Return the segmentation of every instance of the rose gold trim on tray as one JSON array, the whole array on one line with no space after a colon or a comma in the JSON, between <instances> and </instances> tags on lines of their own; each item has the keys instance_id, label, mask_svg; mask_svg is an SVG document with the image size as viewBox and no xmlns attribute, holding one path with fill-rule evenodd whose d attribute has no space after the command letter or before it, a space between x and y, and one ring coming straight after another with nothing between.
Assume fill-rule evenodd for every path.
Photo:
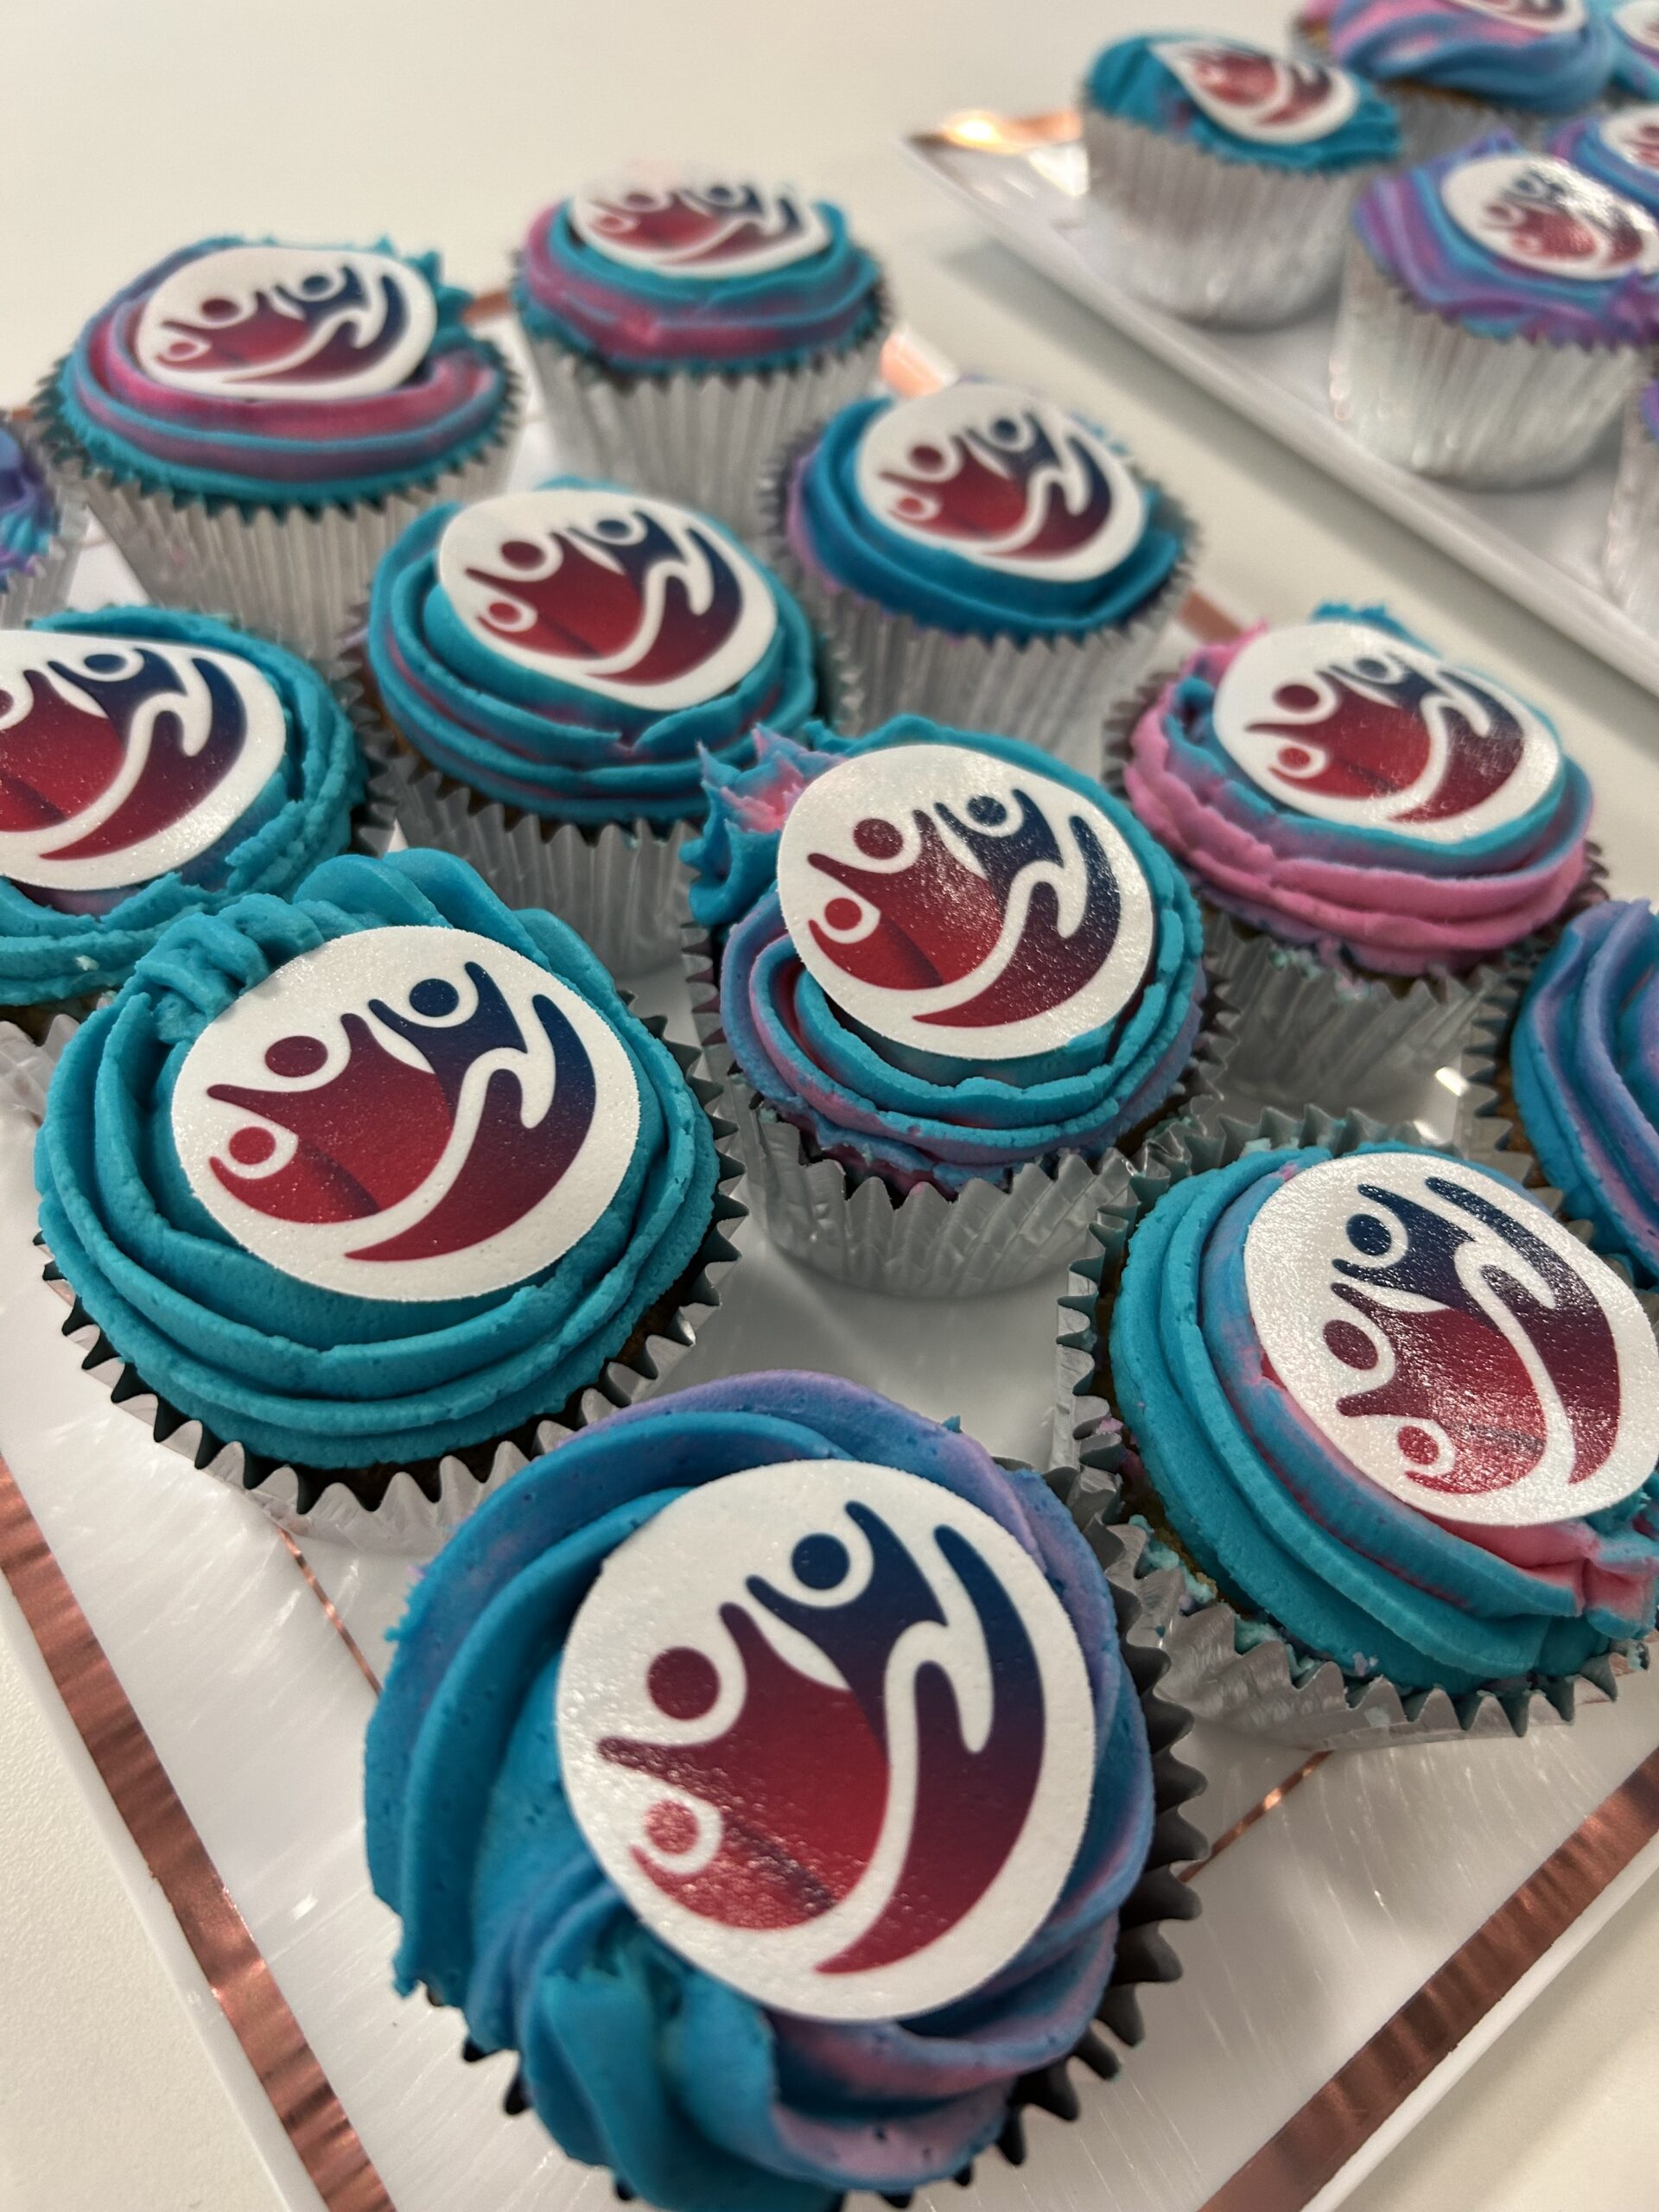
<instances>
[{"instance_id":1,"label":"rose gold trim on tray","mask_svg":"<svg viewBox=\"0 0 1659 2212\"><path fill-rule=\"evenodd\" d=\"M216 1999L328 2212L396 2212L387 2191L226 1889L3 1459L0 1459L0 1564L64 1704L151 1874L163 1891Z\"/></svg>"},{"instance_id":2,"label":"rose gold trim on tray","mask_svg":"<svg viewBox=\"0 0 1659 2212\"><path fill-rule=\"evenodd\" d=\"M277 1533L329 1623L346 1646L349 1655L375 1694L378 1694L383 1685L293 1535L287 1529L278 1527Z\"/></svg>"}]
</instances>

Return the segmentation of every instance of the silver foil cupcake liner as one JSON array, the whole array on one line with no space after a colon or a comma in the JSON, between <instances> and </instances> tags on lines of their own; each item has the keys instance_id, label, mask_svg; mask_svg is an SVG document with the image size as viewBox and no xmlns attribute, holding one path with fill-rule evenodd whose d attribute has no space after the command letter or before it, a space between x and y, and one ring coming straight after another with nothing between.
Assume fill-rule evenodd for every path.
<instances>
[{"instance_id":1,"label":"silver foil cupcake liner","mask_svg":"<svg viewBox=\"0 0 1659 2212\"><path fill-rule=\"evenodd\" d=\"M1388 1136L1417 1137L1354 1113L1334 1118L1314 1108L1295 1116L1268 1110L1249 1123L1206 1114L1160 1134L1137 1158L1131 1183L1104 1208L1090 1231L1093 1251L1076 1264L1060 1306L1054 1440L1056 1460L1077 1471L1065 1495L1114 1587L1134 1594L1169 1662L1166 1692L1200 1719L1313 1751L1357 1749L1385 1744L1523 1735L1530 1726L1572 1721L1580 1705L1614 1699L1619 1676L1648 1665L1646 1646L1633 1642L1589 1662L1574 1677L1515 1679L1455 1696L1441 1689L1402 1691L1385 1677L1356 1680L1332 1662L1302 1650L1257 1614L1243 1614L1137 1518L1127 1491L1134 1450L1103 1386L1103 1345L1097 1325L1103 1285L1116 1279L1135 1224L1175 1181L1233 1162L1251 1147L1325 1146L1338 1154ZM1531 1180L1531 1163L1512 1155L1502 1166L1516 1180ZM1559 1213L1559 1195L1534 1186L1534 1194ZM1659 1306L1643 1297L1651 1319Z\"/></svg>"},{"instance_id":2,"label":"silver foil cupcake liner","mask_svg":"<svg viewBox=\"0 0 1659 2212\"><path fill-rule=\"evenodd\" d=\"M115 1402L143 1422L156 1439L201 1470L250 1495L278 1524L299 1538L319 1537L382 1551L429 1554L487 1493L575 1432L658 1390L721 1305L720 1284L740 1256L735 1237L749 1210L744 1201L743 1170L729 1123L716 1114L717 1088L696 1071L696 1052L664 1039L710 1121L721 1160L711 1225L684 1274L595 1379L553 1414L530 1421L499 1439L406 1465L345 1471L295 1466L221 1438L147 1388L81 1306L41 1237L46 1281L70 1308L62 1332L84 1350L83 1369L110 1387ZM660 1038L664 1026L653 1017L645 1026Z\"/></svg>"},{"instance_id":3,"label":"silver foil cupcake liner","mask_svg":"<svg viewBox=\"0 0 1659 2212\"><path fill-rule=\"evenodd\" d=\"M326 662L334 652L350 611L364 596L378 560L421 512L442 502L477 500L499 490L505 478L522 414L520 390L515 378L493 435L464 461L429 480L376 499L310 507L291 503L246 505L235 501L184 497L90 461L56 421L52 400L56 371L36 402L42 443L56 481L92 511L149 598L161 605L228 615L309 658Z\"/></svg>"},{"instance_id":4,"label":"silver foil cupcake liner","mask_svg":"<svg viewBox=\"0 0 1659 2212\"><path fill-rule=\"evenodd\" d=\"M779 446L808 432L868 392L878 376L881 350L893 325L885 289L878 295L874 326L862 340L842 350L828 350L792 366L739 372L678 371L652 375L611 369L519 324L535 369L560 469L615 480L681 501L723 522L747 539L754 537L759 519L756 489L763 466Z\"/></svg>"},{"instance_id":5,"label":"silver foil cupcake liner","mask_svg":"<svg viewBox=\"0 0 1659 2212\"><path fill-rule=\"evenodd\" d=\"M1416 304L1378 266L1357 238L1350 245L1332 346L1330 390L1334 415L1367 450L1415 473L1477 487L1504 489L1553 483L1577 473L1644 375L1644 356L1636 346L1588 347L1481 335Z\"/></svg>"},{"instance_id":6,"label":"silver foil cupcake liner","mask_svg":"<svg viewBox=\"0 0 1659 2212\"><path fill-rule=\"evenodd\" d=\"M1192 144L1103 111L1084 98L1081 109L1091 194L1121 245L1124 283L1141 298L1186 320L1229 327L1262 327L1298 321L1334 288L1340 271L1351 212L1361 188L1378 171L1371 166L1334 173L1306 172L1218 158Z\"/></svg>"},{"instance_id":7,"label":"silver foil cupcake liner","mask_svg":"<svg viewBox=\"0 0 1659 2212\"><path fill-rule=\"evenodd\" d=\"M921 714L950 728L1021 738L1093 776L1100 772L1105 720L1116 704L1139 687L1188 593L1200 538L1183 505L1144 476L1146 488L1163 498L1183 540L1183 554L1162 586L1129 620L1082 635L1019 640L947 632L893 612L851 588L827 584L799 558L788 535L787 512L791 482L809 438L773 454L760 480L762 554L805 607L817 630L836 643L859 675L862 688L861 732L872 729L904 713Z\"/></svg>"},{"instance_id":8,"label":"silver foil cupcake liner","mask_svg":"<svg viewBox=\"0 0 1659 2212\"><path fill-rule=\"evenodd\" d=\"M1659 633L1659 442L1643 410L1643 392L1638 391L1629 402L1624 428L1622 452L1604 554L1604 574L1611 595L1639 626Z\"/></svg>"},{"instance_id":9,"label":"silver foil cupcake liner","mask_svg":"<svg viewBox=\"0 0 1659 2212\"><path fill-rule=\"evenodd\" d=\"M1527 146L1541 147L1571 118L1567 115L1544 116L1531 111L1484 101L1470 95L1390 81L1376 87L1395 109L1401 125L1402 146L1400 167L1412 167L1444 156L1495 131L1508 131Z\"/></svg>"}]
</instances>

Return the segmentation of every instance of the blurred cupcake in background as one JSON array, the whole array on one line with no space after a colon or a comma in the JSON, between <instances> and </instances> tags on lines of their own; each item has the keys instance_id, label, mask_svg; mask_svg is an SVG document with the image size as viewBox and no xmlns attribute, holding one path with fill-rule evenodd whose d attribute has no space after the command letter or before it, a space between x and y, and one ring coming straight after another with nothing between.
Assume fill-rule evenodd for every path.
<instances>
[{"instance_id":1,"label":"blurred cupcake in background","mask_svg":"<svg viewBox=\"0 0 1659 2212\"><path fill-rule=\"evenodd\" d=\"M1640 383L1659 334L1659 223L1643 207L1553 154L1529 152L1501 133L1456 153L1373 181L1358 200L1333 345L1331 376L1334 413L1370 451L1415 472L1471 486L1510 488L1560 480L1580 468Z\"/></svg>"},{"instance_id":2,"label":"blurred cupcake in background","mask_svg":"<svg viewBox=\"0 0 1659 2212\"><path fill-rule=\"evenodd\" d=\"M1618 0L1606 13L1613 41L1614 61L1611 91L1615 99L1622 98L1644 103L1659 100L1659 0Z\"/></svg>"},{"instance_id":3,"label":"blurred cupcake in background","mask_svg":"<svg viewBox=\"0 0 1659 2212\"><path fill-rule=\"evenodd\" d=\"M228 614L314 658L329 654L378 556L423 505L491 491L504 477L520 410L515 383L497 348L463 326L469 295L443 283L436 255L399 257L385 243L367 250L219 238L180 250L135 280L95 315L41 389L35 409L44 452L69 491L85 499L152 601Z\"/></svg>"},{"instance_id":4,"label":"blurred cupcake in background","mask_svg":"<svg viewBox=\"0 0 1659 2212\"><path fill-rule=\"evenodd\" d=\"M1637 623L1659 635L1659 382L1654 382L1632 397L1626 413L1621 456L1604 556L1604 575L1613 598Z\"/></svg>"},{"instance_id":5,"label":"blurred cupcake in background","mask_svg":"<svg viewBox=\"0 0 1659 2212\"><path fill-rule=\"evenodd\" d=\"M1625 105L1576 121L1551 137L1548 149L1653 216L1659 217L1659 99L1650 103Z\"/></svg>"},{"instance_id":6,"label":"blurred cupcake in background","mask_svg":"<svg viewBox=\"0 0 1659 2212\"><path fill-rule=\"evenodd\" d=\"M832 202L811 200L795 189L718 175L665 175L644 169L561 200L536 217L522 247L512 294L543 391L560 466L685 501L747 535L754 525L757 480L769 454L870 388L891 321L881 271Z\"/></svg>"},{"instance_id":7,"label":"blurred cupcake in background","mask_svg":"<svg viewBox=\"0 0 1659 2212\"><path fill-rule=\"evenodd\" d=\"M0 624L10 629L60 609L66 602L86 521L79 501L65 501L48 481L18 421L0 416Z\"/></svg>"},{"instance_id":8,"label":"blurred cupcake in background","mask_svg":"<svg viewBox=\"0 0 1659 2212\"><path fill-rule=\"evenodd\" d=\"M1080 98L1091 194L1108 214L1121 254L1121 279L1139 296L1193 321L1263 327L1299 319L1336 284L1353 200L1370 173L1398 156L1399 130L1389 105L1357 77L1313 60L1291 60L1223 36L1135 36L1114 42L1096 59Z\"/></svg>"},{"instance_id":9,"label":"blurred cupcake in background","mask_svg":"<svg viewBox=\"0 0 1659 2212\"><path fill-rule=\"evenodd\" d=\"M1093 423L1025 389L969 377L917 398L861 400L776 456L765 488L763 548L823 632L840 645L860 679L866 728L910 712L952 726L1020 737L1096 772L1106 713L1140 681L1187 590L1197 534L1187 513Z\"/></svg>"}]
</instances>

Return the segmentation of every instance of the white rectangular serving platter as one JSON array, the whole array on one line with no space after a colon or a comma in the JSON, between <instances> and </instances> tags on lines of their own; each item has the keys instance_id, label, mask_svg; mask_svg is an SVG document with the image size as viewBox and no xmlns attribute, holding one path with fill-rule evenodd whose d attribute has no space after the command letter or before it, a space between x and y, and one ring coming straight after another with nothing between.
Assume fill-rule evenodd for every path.
<instances>
[{"instance_id":1,"label":"white rectangular serving platter","mask_svg":"<svg viewBox=\"0 0 1659 2212\"><path fill-rule=\"evenodd\" d=\"M1367 453L1330 414L1326 373L1334 315L1331 304L1299 323L1268 332L1230 332L1191 324L1137 300L1122 282L1110 226L1086 195L1084 149L1059 112L1026 122L976 112L906 138L906 149L941 187L1011 249L1152 353L1648 689L1659 693L1659 636L1637 625L1605 594L1599 564L1617 462L1612 443L1566 484L1517 493L1467 492L1419 477Z\"/></svg>"}]
</instances>

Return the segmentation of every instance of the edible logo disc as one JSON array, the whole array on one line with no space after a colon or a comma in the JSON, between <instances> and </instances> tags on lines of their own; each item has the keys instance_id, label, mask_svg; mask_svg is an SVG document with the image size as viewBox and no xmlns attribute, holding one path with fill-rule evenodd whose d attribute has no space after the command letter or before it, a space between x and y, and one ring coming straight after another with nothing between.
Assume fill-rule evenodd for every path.
<instances>
[{"instance_id":1,"label":"edible logo disc","mask_svg":"<svg viewBox=\"0 0 1659 2212\"><path fill-rule=\"evenodd\" d=\"M1103 809L1048 776L964 747L927 744L882 749L842 761L804 789L787 816L779 846L778 882L785 923L806 970L845 1013L883 1038L928 1053L969 1060L1026 1057L1059 1047L1110 1022L1139 988L1152 951L1155 919L1147 883L1128 843Z\"/></svg>"},{"instance_id":2,"label":"edible logo disc","mask_svg":"<svg viewBox=\"0 0 1659 2212\"><path fill-rule=\"evenodd\" d=\"M1359 829L1386 830L1431 845L1459 844L1517 820L1549 794L1562 771L1560 745L1543 719L1502 686L1364 623L1329 620L1268 631L1248 642L1217 685L1212 712L1217 739L1254 782L1279 803L1318 818Z\"/></svg>"},{"instance_id":3,"label":"edible logo disc","mask_svg":"<svg viewBox=\"0 0 1659 2212\"><path fill-rule=\"evenodd\" d=\"M592 1007L528 958L482 936L439 926L395 926L355 932L297 957L234 1001L199 1034L181 1066L171 1112L174 1142L194 1193L238 1243L274 1268L314 1287L381 1300L448 1300L499 1290L541 1271L594 1226L616 1193L633 1151L640 1113L634 1071L619 1039Z\"/></svg>"},{"instance_id":4,"label":"edible logo disc","mask_svg":"<svg viewBox=\"0 0 1659 2212\"><path fill-rule=\"evenodd\" d=\"M1623 36L1643 53L1659 57L1659 0L1628 0L1614 12L1613 21Z\"/></svg>"},{"instance_id":5,"label":"edible logo disc","mask_svg":"<svg viewBox=\"0 0 1659 2212\"><path fill-rule=\"evenodd\" d=\"M1485 250L1522 269L1589 283L1659 271L1659 228L1645 211L1557 157L1541 154L1497 154L1468 162L1448 173L1440 182L1444 206L1459 228Z\"/></svg>"},{"instance_id":6,"label":"edible logo disc","mask_svg":"<svg viewBox=\"0 0 1659 2212\"><path fill-rule=\"evenodd\" d=\"M1152 48L1155 57L1178 78L1188 95L1208 118L1235 136L1266 144L1306 143L1331 136L1350 119L1357 106L1360 89L1353 77L1315 62L1287 60L1247 44L1220 39L1181 38L1160 41Z\"/></svg>"},{"instance_id":7,"label":"edible logo disc","mask_svg":"<svg viewBox=\"0 0 1659 2212\"><path fill-rule=\"evenodd\" d=\"M1122 459L1088 424L1020 388L969 378L916 398L894 403L874 416L861 437L855 458L856 493L868 512L903 537L951 553L998 573L1057 582L1084 581L1106 575L1127 558L1141 539L1146 523L1146 497Z\"/></svg>"},{"instance_id":8,"label":"edible logo disc","mask_svg":"<svg viewBox=\"0 0 1659 2212\"><path fill-rule=\"evenodd\" d=\"M645 175L590 188L569 201L570 227L585 244L620 265L666 276L716 282L779 270L824 251L831 240L829 228L813 204L791 188L766 188L749 181L717 178L656 180Z\"/></svg>"},{"instance_id":9,"label":"edible logo disc","mask_svg":"<svg viewBox=\"0 0 1659 2212\"><path fill-rule=\"evenodd\" d=\"M1659 104L1649 104L1618 111L1603 118L1598 126L1599 134L1606 146L1631 166L1659 175ZM1659 12L1655 16L1656 29L1659 31Z\"/></svg>"},{"instance_id":10,"label":"edible logo disc","mask_svg":"<svg viewBox=\"0 0 1659 2212\"><path fill-rule=\"evenodd\" d=\"M1510 1528L1554 1522L1594 1513L1634 1493L1652 1472L1659 1449L1659 1357L1651 1327L1630 1287L1541 1208L1498 1179L1432 1154L1372 1152L1318 1164L1290 1177L1262 1206L1245 1236L1244 1275L1251 1321L1273 1374L1308 1419L1346 1459L1393 1497L1439 1518Z\"/></svg>"},{"instance_id":11,"label":"edible logo disc","mask_svg":"<svg viewBox=\"0 0 1659 2212\"><path fill-rule=\"evenodd\" d=\"M556 1719L561 1768L572 1812L601 1864L646 1925L691 1963L764 2004L809 2018L881 2020L925 2012L977 1988L1015 1955L1048 1915L1081 1841L1097 1759L1090 1690L1073 1628L1039 1567L998 1522L938 1485L885 1466L827 1459L773 1465L725 1477L680 1496L612 1554L575 1618L559 1669Z\"/></svg>"},{"instance_id":12,"label":"edible logo disc","mask_svg":"<svg viewBox=\"0 0 1659 2212\"><path fill-rule=\"evenodd\" d=\"M200 857L229 831L281 766L287 740L287 717L277 693L253 664L233 653L125 637L33 630L0 632L0 876L42 890L90 893L141 884Z\"/></svg>"},{"instance_id":13,"label":"edible logo disc","mask_svg":"<svg viewBox=\"0 0 1659 2212\"><path fill-rule=\"evenodd\" d=\"M143 305L134 339L134 352L143 371L162 385L207 397L331 401L388 391L404 383L426 358L437 327L437 308L431 289L419 272L387 254L340 249L252 244L218 249L188 261L166 277Z\"/></svg>"},{"instance_id":14,"label":"edible logo disc","mask_svg":"<svg viewBox=\"0 0 1659 2212\"><path fill-rule=\"evenodd\" d=\"M700 703L732 689L755 668L776 634L777 607L766 575L734 543L689 509L630 493L574 485L506 495L461 508L444 530L438 548L438 580L461 621L479 642L510 661L617 702L665 712Z\"/></svg>"},{"instance_id":15,"label":"edible logo disc","mask_svg":"<svg viewBox=\"0 0 1659 2212\"><path fill-rule=\"evenodd\" d=\"M1453 4L1471 13L1482 15L1510 24L1523 31L1552 35L1582 29L1586 22L1585 0L1453 0Z\"/></svg>"}]
</instances>

